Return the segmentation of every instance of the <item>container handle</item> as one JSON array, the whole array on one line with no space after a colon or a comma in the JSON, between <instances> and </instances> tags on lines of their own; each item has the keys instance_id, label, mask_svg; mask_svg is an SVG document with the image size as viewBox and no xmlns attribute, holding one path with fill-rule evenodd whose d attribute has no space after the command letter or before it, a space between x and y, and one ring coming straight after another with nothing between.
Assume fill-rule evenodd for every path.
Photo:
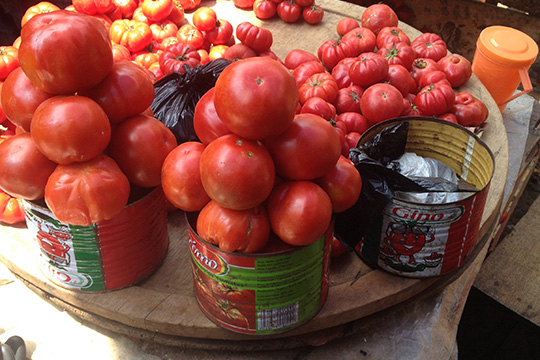
<instances>
[{"instance_id":1,"label":"container handle","mask_svg":"<svg viewBox=\"0 0 540 360\"><path fill-rule=\"evenodd\" d=\"M520 92L513 95L509 98L497 105L499 106L499 107L504 105L518 97L533 90L530 78L528 72L528 68L521 68L520 70L519 68L519 73L522 85L524 90Z\"/></svg>"}]
</instances>

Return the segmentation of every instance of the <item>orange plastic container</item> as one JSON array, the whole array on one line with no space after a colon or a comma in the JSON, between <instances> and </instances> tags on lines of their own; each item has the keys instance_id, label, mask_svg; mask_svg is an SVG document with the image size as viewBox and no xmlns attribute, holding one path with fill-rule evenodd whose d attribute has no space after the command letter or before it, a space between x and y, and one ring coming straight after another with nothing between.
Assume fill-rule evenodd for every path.
<instances>
[{"instance_id":1,"label":"orange plastic container","mask_svg":"<svg viewBox=\"0 0 540 360\"><path fill-rule=\"evenodd\" d=\"M472 63L473 72L489 91L501 111L505 108L508 102L528 92L533 91L528 71L538 54L538 46L534 40L526 34L513 28L502 26L492 26L486 28L481 32L477 41L476 51ZM524 91L513 94L521 82Z\"/></svg>"}]
</instances>

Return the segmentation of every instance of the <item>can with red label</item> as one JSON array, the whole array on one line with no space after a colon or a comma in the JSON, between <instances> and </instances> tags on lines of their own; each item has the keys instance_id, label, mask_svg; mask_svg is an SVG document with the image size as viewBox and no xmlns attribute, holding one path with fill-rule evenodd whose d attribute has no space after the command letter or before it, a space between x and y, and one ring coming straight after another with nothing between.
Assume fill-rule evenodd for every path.
<instances>
[{"instance_id":1,"label":"can with red label","mask_svg":"<svg viewBox=\"0 0 540 360\"><path fill-rule=\"evenodd\" d=\"M405 120L390 120L371 127L361 138L358 144L363 144L372 139L386 127L393 125L400 121L409 121L409 127L405 151L424 157L439 160L451 167L459 178L472 184L479 191L469 192L455 200L443 203L426 203L395 197L387 204L371 225L354 250L369 264L396 275L419 278L443 275L463 267L474 252L485 203L494 169L494 158L488 147L474 133L463 127L446 121L433 118L409 118Z\"/></svg>"},{"instance_id":2,"label":"can with red label","mask_svg":"<svg viewBox=\"0 0 540 360\"><path fill-rule=\"evenodd\" d=\"M195 231L196 213L186 213L189 236L189 250L191 254L195 296L200 307L207 317L219 326L232 331L245 334L273 334L283 332L299 326L315 316L320 311L327 297L330 253L331 242L333 237L333 223L322 237L312 244L279 252L251 254L225 252L200 238Z\"/></svg>"},{"instance_id":3,"label":"can with red label","mask_svg":"<svg viewBox=\"0 0 540 360\"><path fill-rule=\"evenodd\" d=\"M27 201L23 202L28 228L33 234L36 244L36 257L39 268L51 282L67 289L94 292L113 290L129 286L148 276L159 266L167 253L168 239L166 200L161 188L143 190L135 196L121 212L110 220L98 222L89 226L75 226L58 221L44 202L40 203Z\"/></svg>"}]
</instances>

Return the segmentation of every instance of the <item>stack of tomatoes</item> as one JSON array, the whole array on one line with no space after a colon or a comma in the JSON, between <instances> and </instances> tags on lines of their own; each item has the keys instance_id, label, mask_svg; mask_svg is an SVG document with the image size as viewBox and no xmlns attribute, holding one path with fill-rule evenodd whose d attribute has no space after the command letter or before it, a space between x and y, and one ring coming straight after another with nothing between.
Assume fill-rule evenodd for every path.
<instances>
[{"instance_id":1,"label":"stack of tomatoes","mask_svg":"<svg viewBox=\"0 0 540 360\"><path fill-rule=\"evenodd\" d=\"M194 128L201 142L189 142L181 144L166 157L162 170L162 186L167 197L173 205L186 211L200 211L196 227L198 234L205 240L218 246L225 251L256 252L264 251L272 237L292 246L311 244L323 236L330 226L333 212L340 212L352 206L358 198L361 190L361 178L353 164L341 155L340 140L332 125L320 116L312 114L296 114L299 95L294 78L281 63L267 57L254 57L235 61L222 72L214 87L201 98L196 107L194 117Z\"/></svg>"},{"instance_id":2,"label":"stack of tomatoes","mask_svg":"<svg viewBox=\"0 0 540 360\"><path fill-rule=\"evenodd\" d=\"M236 6L242 8L251 8L257 18L266 20L275 17L276 15L282 20L288 23L294 23L302 19L309 24L314 25L320 23L324 16L324 9L315 3L315 0L233 0Z\"/></svg>"},{"instance_id":3,"label":"stack of tomatoes","mask_svg":"<svg viewBox=\"0 0 540 360\"><path fill-rule=\"evenodd\" d=\"M61 10L35 15L22 27L18 58L20 65L8 75L2 87L1 98L2 109L8 119L18 126L17 134L0 143L0 188L10 195L23 199L36 200L43 198L58 220L75 225L87 225L112 218L126 206L133 186L142 187L157 187L161 180L160 171L165 156L177 145L174 135L148 111L154 97L153 84L146 72L131 61L113 61L110 38L104 24L92 16Z\"/></svg>"}]
</instances>

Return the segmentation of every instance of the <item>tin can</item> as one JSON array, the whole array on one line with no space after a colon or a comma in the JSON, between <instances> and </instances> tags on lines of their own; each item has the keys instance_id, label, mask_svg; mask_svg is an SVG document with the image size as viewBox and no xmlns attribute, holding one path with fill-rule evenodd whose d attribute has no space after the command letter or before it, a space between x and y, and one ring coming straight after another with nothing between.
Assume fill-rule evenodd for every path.
<instances>
[{"instance_id":1,"label":"tin can","mask_svg":"<svg viewBox=\"0 0 540 360\"><path fill-rule=\"evenodd\" d=\"M225 252L200 238L195 231L197 213L186 213L193 274L195 295L200 308L211 321L226 329L243 334L276 334L298 327L316 315L322 307L327 297L331 240L333 236L333 223L324 235L313 244L274 253L246 254Z\"/></svg>"},{"instance_id":2,"label":"tin can","mask_svg":"<svg viewBox=\"0 0 540 360\"><path fill-rule=\"evenodd\" d=\"M75 226L58 221L44 202L23 202L28 227L35 239L37 252L36 256L38 267L51 282L67 289L94 292L99 292L124 288L141 280L153 272L165 257L168 247L168 237L166 201L161 188L154 188L137 195L119 214L109 220L96 223L89 226Z\"/></svg>"},{"instance_id":3,"label":"tin can","mask_svg":"<svg viewBox=\"0 0 540 360\"><path fill-rule=\"evenodd\" d=\"M420 156L441 161L452 168L460 178L474 185L478 191L469 193L455 201L439 204L430 204L394 198L388 203L370 226L355 250L370 265L396 275L419 278L439 276L449 273L462 267L467 263L474 251L484 207L494 169L494 158L488 147L474 134L462 126L443 120L432 118L408 118L409 128L405 152L415 153ZM363 144L370 140L384 128L403 120L390 120L371 127L361 138L358 144Z\"/></svg>"}]
</instances>

